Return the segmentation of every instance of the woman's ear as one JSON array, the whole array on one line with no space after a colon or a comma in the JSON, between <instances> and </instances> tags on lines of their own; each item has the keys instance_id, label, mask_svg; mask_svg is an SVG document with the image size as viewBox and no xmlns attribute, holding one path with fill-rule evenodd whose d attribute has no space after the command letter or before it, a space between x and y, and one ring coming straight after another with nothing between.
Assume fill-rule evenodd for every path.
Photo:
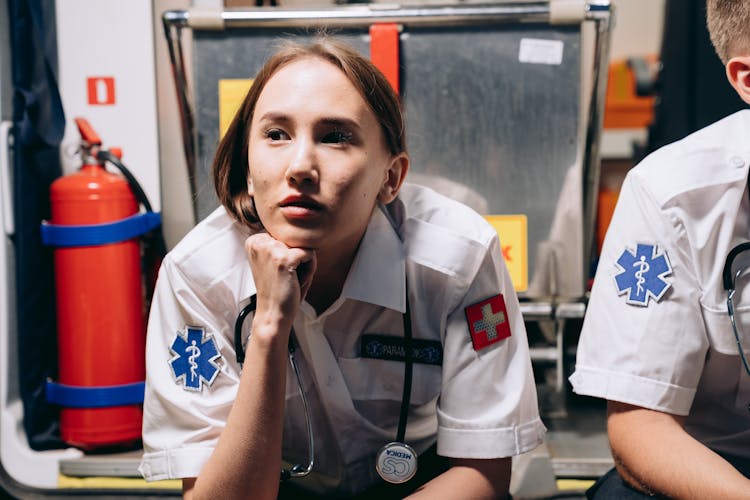
<instances>
[{"instance_id":1,"label":"woman's ear","mask_svg":"<svg viewBox=\"0 0 750 500\"><path fill-rule=\"evenodd\" d=\"M378 195L378 201L384 204L387 204L394 200L397 195L404 180L409 167L409 159L407 153L400 153L392 157L385 176L384 182Z\"/></svg>"},{"instance_id":2,"label":"woman's ear","mask_svg":"<svg viewBox=\"0 0 750 500\"><path fill-rule=\"evenodd\" d=\"M726 65L726 73L729 81L743 101L750 105L750 56L738 56L730 59Z\"/></svg>"}]
</instances>

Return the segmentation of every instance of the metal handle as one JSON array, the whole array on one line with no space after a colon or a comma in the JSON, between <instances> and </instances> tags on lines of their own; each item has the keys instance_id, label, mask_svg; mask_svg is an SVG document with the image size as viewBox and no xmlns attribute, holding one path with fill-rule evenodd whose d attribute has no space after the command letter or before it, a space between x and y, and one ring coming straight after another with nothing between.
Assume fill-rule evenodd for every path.
<instances>
[{"instance_id":1,"label":"metal handle","mask_svg":"<svg viewBox=\"0 0 750 500\"><path fill-rule=\"evenodd\" d=\"M504 21L508 22L521 20L545 22L549 21L549 2L528 2L491 5L423 6L409 7L382 5L352 6L304 10L288 9L217 10L209 11L205 9L184 11L185 25L194 29L201 29L297 27L324 26L329 27L346 27L367 26L375 22L384 22L414 25L476 23L486 24Z\"/></svg>"},{"instance_id":2,"label":"metal handle","mask_svg":"<svg viewBox=\"0 0 750 500\"><path fill-rule=\"evenodd\" d=\"M84 118L79 117L75 119L75 123L83 140L87 143L92 146L102 146L102 141L100 137L88 121Z\"/></svg>"},{"instance_id":3,"label":"metal handle","mask_svg":"<svg viewBox=\"0 0 750 500\"><path fill-rule=\"evenodd\" d=\"M2 213L3 225L6 235L11 236L14 234L14 224L11 182L10 168L10 155L12 122L3 120L0 124L0 198L2 198Z\"/></svg>"},{"instance_id":4,"label":"metal handle","mask_svg":"<svg viewBox=\"0 0 750 500\"><path fill-rule=\"evenodd\" d=\"M610 0L549 0L542 1L508 2L489 5L406 6L378 4L302 10L298 9L261 8L243 10L199 7L186 10L175 10L164 12L163 21L167 24L199 30L222 30L228 28L257 28L326 26L324 27L366 26L375 22L387 22L414 25L474 23L487 24L502 22L543 22L553 24L578 24L587 19L598 19L609 16Z\"/></svg>"}]
</instances>

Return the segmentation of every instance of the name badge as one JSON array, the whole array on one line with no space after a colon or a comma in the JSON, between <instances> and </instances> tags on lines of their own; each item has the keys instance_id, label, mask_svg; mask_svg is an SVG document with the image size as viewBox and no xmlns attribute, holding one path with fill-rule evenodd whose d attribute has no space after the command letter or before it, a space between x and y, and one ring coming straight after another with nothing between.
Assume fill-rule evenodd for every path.
<instances>
[{"instance_id":1,"label":"name badge","mask_svg":"<svg viewBox=\"0 0 750 500\"><path fill-rule=\"evenodd\" d=\"M361 358L380 359L405 362L406 342L404 337L374 334L366 334L361 336ZM443 351L441 342L432 340L420 339L411 339L412 359L413 363L441 366L443 358Z\"/></svg>"}]
</instances>

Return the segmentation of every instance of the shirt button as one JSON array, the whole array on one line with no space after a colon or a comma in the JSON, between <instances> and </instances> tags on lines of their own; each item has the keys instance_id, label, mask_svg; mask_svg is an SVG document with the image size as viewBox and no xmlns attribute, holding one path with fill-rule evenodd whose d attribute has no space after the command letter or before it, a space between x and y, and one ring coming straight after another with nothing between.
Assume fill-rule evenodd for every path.
<instances>
[{"instance_id":1,"label":"shirt button","mask_svg":"<svg viewBox=\"0 0 750 500\"><path fill-rule=\"evenodd\" d=\"M742 168L745 164L745 162L743 158L739 156L732 156L729 161L730 165L736 168Z\"/></svg>"}]
</instances>

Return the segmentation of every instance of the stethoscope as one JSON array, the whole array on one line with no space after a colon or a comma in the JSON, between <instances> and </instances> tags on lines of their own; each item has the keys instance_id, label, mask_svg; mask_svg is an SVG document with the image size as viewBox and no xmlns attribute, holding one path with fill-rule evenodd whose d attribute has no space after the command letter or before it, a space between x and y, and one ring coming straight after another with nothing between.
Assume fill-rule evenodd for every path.
<instances>
[{"instance_id":1,"label":"stethoscope","mask_svg":"<svg viewBox=\"0 0 750 500\"><path fill-rule=\"evenodd\" d=\"M750 265L742 265L733 275L732 270L732 266L737 256L750 249L750 242L744 242L731 249L726 258L722 273L723 287L727 294L727 308L731 323L733 332L741 361L746 372L750 377L750 367L746 358L744 352L737 326L734 312L735 310L733 299L736 291L736 280L741 275L750 267ZM747 181L748 199L750 203L750 176ZM750 404L748 404L748 409L750 412Z\"/></svg>"},{"instance_id":2,"label":"stethoscope","mask_svg":"<svg viewBox=\"0 0 750 500\"><path fill-rule=\"evenodd\" d=\"M749 266L747 265L740 267L733 275L731 269L732 265L736 257L747 250L750 250L750 242L744 242L734 247L729 253L725 262L723 273L723 280L724 288L727 293L727 307L740 357L746 371L750 376L750 367L744 353L737 327L735 318L733 298L736 292L735 283L736 279L747 270Z\"/></svg>"},{"instance_id":3,"label":"stethoscope","mask_svg":"<svg viewBox=\"0 0 750 500\"><path fill-rule=\"evenodd\" d=\"M412 380L413 355L411 343L412 335L408 289L407 290L405 313L402 315L404 335L404 384L396 440L385 445L378 451L376 458L376 471L385 481L396 484L404 483L413 477L417 469L417 455L413 448L405 443L405 433L409 410ZM314 464L314 443L311 418L299 370L294 356L297 344L294 328L290 333L288 346L289 360L295 375L304 410L308 439L308 465L297 464L288 469L282 467L280 481L307 476L312 471ZM242 327L248 314L255 311L257 302L254 294L247 305L242 308L236 319L234 330L234 340L236 359L240 366L244 363L245 353L242 342Z\"/></svg>"}]
</instances>

